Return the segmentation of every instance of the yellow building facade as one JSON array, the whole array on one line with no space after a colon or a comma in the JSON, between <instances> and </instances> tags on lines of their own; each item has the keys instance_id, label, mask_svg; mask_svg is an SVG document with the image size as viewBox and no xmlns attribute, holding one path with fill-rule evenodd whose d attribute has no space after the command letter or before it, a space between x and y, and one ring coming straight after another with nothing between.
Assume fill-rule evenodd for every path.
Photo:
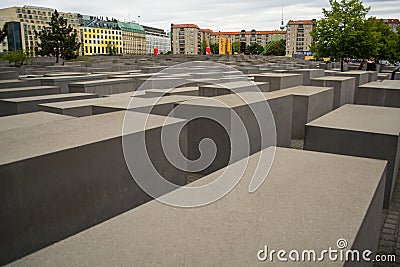
<instances>
[{"instance_id":1,"label":"yellow building facade","mask_svg":"<svg viewBox=\"0 0 400 267\"><path fill-rule=\"evenodd\" d=\"M123 50L122 31L117 29L111 28L87 27L83 27L81 30L83 53L85 55L103 55L110 54L110 52L114 54L122 54Z\"/></svg>"}]
</instances>

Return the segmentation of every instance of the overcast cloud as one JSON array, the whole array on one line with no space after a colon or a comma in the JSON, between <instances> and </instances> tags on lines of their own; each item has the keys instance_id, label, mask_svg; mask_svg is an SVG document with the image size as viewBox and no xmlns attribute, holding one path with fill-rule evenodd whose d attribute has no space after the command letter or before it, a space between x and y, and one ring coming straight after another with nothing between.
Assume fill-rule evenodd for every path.
<instances>
[{"instance_id":1,"label":"overcast cloud","mask_svg":"<svg viewBox=\"0 0 400 267\"><path fill-rule=\"evenodd\" d=\"M123 0L112 1L108 0L86 1L79 0L57 1L46 0L38 2L39 1L1 0L0 7L31 5L51 7L63 11L74 12L91 15L109 17L114 17L121 20L138 20L141 24L170 30L170 23L193 23L202 28L209 28L215 31L239 31L243 29L272 30L279 28L282 14L282 4L284 7L284 17L285 23L289 20L322 18L322 7L329 8L329 0L277 0L273 1L259 0L148 0L135 1ZM365 6L371 6L371 12L367 15L382 18L400 18L400 0L391 0L371 1L364 1Z\"/></svg>"}]
</instances>

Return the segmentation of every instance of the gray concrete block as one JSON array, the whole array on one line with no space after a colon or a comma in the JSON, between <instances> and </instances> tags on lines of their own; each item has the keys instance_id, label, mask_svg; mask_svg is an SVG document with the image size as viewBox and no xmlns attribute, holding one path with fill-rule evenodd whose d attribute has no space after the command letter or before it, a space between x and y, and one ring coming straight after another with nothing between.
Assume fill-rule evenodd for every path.
<instances>
[{"instance_id":1,"label":"gray concrete block","mask_svg":"<svg viewBox=\"0 0 400 267\"><path fill-rule=\"evenodd\" d=\"M107 114L67 120L37 126L0 132L0 143L1 151L9 151L0 155L0 175L2 182L0 189L0 209L1 213L0 232L2 239L0 243L0 263L4 264L45 247L133 208L152 199L134 182L126 165L121 143L123 122L125 111ZM145 135L148 154L156 170L164 175L166 179L180 185L186 184L185 174L170 165L163 153L160 141L161 127L172 129L181 127L184 121L172 118L166 122L164 117L150 115L146 128L142 129L140 125L124 134L131 141L142 140ZM139 120L147 119L147 114L132 114ZM185 132L181 132L183 144L186 137ZM187 148L182 145L182 152ZM151 170L142 170L146 173Z\"/></svg>"},{"instance_id":2,"label":"gray concrete block","mask_svg":"<svg viewBox=\"0 0 400 267\"><path fill-rule=\"evenodd\" d=\"M69 94L61 94L51 95L37 96L14 98L4 99L0 99L0 116L4 116L11 115L26 113L37 111L39 110L38 106L39 104L56 102L65 101L70 101L84 99L95 98L98 96L94 94L80 93L71 93Z\"/></svg>"},{"instance_id":3,"label":"gray concrete block","mask_svg":"<svg viewBox=\"0 0 400 267\"><path fill-rule=\"evenodd\" d=\"M133 103L130 97L119 97L109 98L108 100L101 103L93 104L92 109L93 115L106 113L118 111L132 110L133 111L147 114L151 114L163 116L168 116L175 106L182 102L196 98L198 96L176 95L161 97L149 98L139 96L134 99Z\"/></svg>"},{"instance_id":4,"label":"gray concrete block","mask_svg":"<svg viewBox=\"0 0 400 267\"><path fill-rule=\"evenodd\" d=\"M145 96L148 97L159 97L164 96L179 95L194 96L198 96L199 94L199 88L197 87L178 87L180 88L166 89L153 89L145 90Z\"/></svg>"},{"instance_id":5,"label":"gray concrete block","mask_svg":"<svg viewBox=\"0 0 400 267\"><path fill-rule=\"evenodd\" d=\"M325 76L325 71L321 69L297 69L295 70L290 70L287 72L292 73L299 74L303 75L303 85L307 86L310 85L310 79L315 78L317 78Z\"/></svg>"},{"instance_id":6,"label":"gray concrete block","mask_svg":"<svg viewBox=\"0 0 400 267\"><path fill-rule=\"evenodd\" d=\"M327 87L303 86L299 86L286 89L275 92L284 95L292 95L293 97L292 129L292 133L291 137L294 139L304 139L305 125L309 122L326 114L332 111L333 107L334 89Z\"/></svg>"},{"instance_id":7,"label":"gray concrete block","mask_svg":"<svg viewBox=\"0 0 400 267\"><path fill-rule=\"evenodd\" d=\"M103 79L101 80L94 80L78 82L70 83L68 85L70 93L92 93L96 94L100 97L105 95L116 94L135 91L137 89L135 86L135 79Z\"/></svg>"},{"instance_id":8,"label":"gray concrete block","mask_svg":"<svg viewBox=\"0 0 400 267\"><path fill-rule=\"evenodd\" d=\"M3 89L20 87L24 87L29 86L28 82L23 80L0 80L0 90Z\"/></svg>"},{"instance_id":9,"label":"gray concrete block","mask_svg":"<svg viewBox=\"0 0 400 267\"><path fill-rule=\"evenodd\" d=\"M13 98L24 97L33 96L50 95L54 94L58 94L62 93L60 87L54 86L34 86L32 87L22 87L3 89L0 90L0 99Z\"/></svg>"},{"instance_id":10,"label":"gray concrete block","mask_svg":"<svg viewBox=\"0 0 400 267\"><path fill-rule=\"evenodd\" d=\"M262 125L263 127L274 126L276 129L261 129L276 131L276 142L278 146L290 147L291 139L292 115L292 95L278 95L271 93L263 93L264 99L260 97L260 93L246 92L237 94L231 94L213 97L213 101L207 98L186 103L182 103L177 110L174 110L173 116L176 117L191 120L187 123L189 143L189 153L188 157L193 160L198 158L200 155L197 148L200 141L206 138L210 138L216 143L218 153L213 163L200 173L208 174L228 165L230 161L238 160L248 156L246 151L241 151L236 158L231 158L231 143L230 136L236 132L229 132L234 128L232 116L233 112L237 114L243 123L247 132L250 144L249 153L253 154L265 148L267 136L262 136L259 123L253 112L263 110L266 100L272 112L273 117L269 118L269 114L263 114L266 120L271 120L270 125ZM218 123L208 118L200 118L192 119L193 114L202 115L206 114L212 118L219 118L228 128L226 129ZM243 99L251 99L247 104ZM274 125L271 123L274 119Z\"/></svg>"},{"instance_id":11,"label":"gray concrete block","mask_svg":"<svg viewBox=\"0 0 400 267\"><path fill-rule=\"evenodd\" d=\"M68 84L74 82L82 81L97 80L103 79L107 78L107 75L101 74L93 74L89 75L67 76L47 77L39 78L41 85L46 86L58 86L61 88L61 92L64 93L69 93L69 91ZM39 79L37 78L32 78L35 79Z\"/></svg>"},{"instance_id":12,"label":"gray concrete block","mask_svg":"<svg viewBox=\"0 0 400 267\"><path fill-rule=\"evenodd\" d=\"M334 75L336 76L349 77L354 77L355 79L355 89L364 84L368 83L369 79L369 73L368 73L365 71L351 71L347 72L338 72Z\"/></svg>"},{"instance_id":13,"label":"gray concrete block","mask_svg":"<svg viewBox=\"0 0 400 267\"><path fill-rule=\"evenodd\" d=\"M379 72L377 71L366 71L366 72L368 75L368 83L373 82L378 80L378 76Z\"/></svg>"},{"instance_id":14,"label":"gray concrete block","mask_svg":"<svg viewBox=\"0 0 400 267\"><path fill-rule=\"evenodd\" d=\"M388 161L387 173L385 190L384 208L388 207L399 169L400 159L400 140L399 136L400 128L400 109L381 107L350 105L346 105L338 109L307 124L305 138L304 149L309 150L370 158L380 159Z\"/></svg>"},{"instance_id":15,"label":"gray concrete block","mask_svg":"<svg viewBox=\"0 0 400 267\"><path fill-rule=\"evenodd\" d=\"M0 117L0 131L5 131L13 129L30 127L38 125L45 124L57 121L69 119L73 118L73 117L38 111L40 112L35 112L24 114L8 116L4 117Z\"/></svg>"},{"instance_id":16,"label":"gray concrete block","mask_svg":"<svg viewBox=\"0 0 400 267\"><path fill-rule=\"evenodd\" d=\"M254 77L254 81L257 82L269 82L270 84L271 91L273 91L292 87L297 86L303 85L303 76L299 74L292 74L280 73L282 74L275 73L271 73L269 74L255 75Z\"/></svg>"},{"instance_id":17,"label":"gray concrete block","mask_svg":"<svg viewBox=\"0 0 400 267\"><path fill-rule=\"evenodd\" d=\"M18 71L0 71L0 80L17 80L19 78L19 74Z\"/></svg>"},{"instance_id":18,"label":"gray concrete block","mask_svg":"<svg viewBox=\"0 0 400 267\"><path fill-rule=\"evenodd\" d=\"M387 80L380 82L372 82L361 86L357 88L355 102L356 104L367 105L379 106L394 107L400 108L400 81L394 80Z\"/></svg>"},{"instance_id":19,"label":"gray concrete block","mask_svg":"<svg viewBox=\"0 0 400 267\"><path fill-rule=\"evenodd\" d=\"M333 108L335 109L343 105L348 104L353 104L355 95L355 78L353 77L324 76L326 77L314 78L310 79L310 83L312 86L333 87L334 89L334 97Z\"/></svg>"},{"instance_id":20,"label":"gray concrete block","mask_svg":"<svg viewBox=\"0 0 400 267\"><path fill-rule=\"evenodd\" d=\"M224 95L234 93L249 92L253 91L270 92L270 84L267 82L257 82L255 83L247 81L236 81L238 82L217 83L219 84L204 85L199 87L199 95L205 97L210 97Z\"/></svg>"},{"instance_id":21,"label":"gray concrete block","mask_svg":"<svg viewBox=\"0 0 400 267\"><path fill-rule=\"evenodd\" d=\"M348 248L361 251L370 250L375 254L378 246L382 206L385 162L375 160L277 148L271 170L262 186L254 193L248 193L248 187L258 162L258 154L251 157L246 171L237 186L228 194L218 201L202 207L194 208L178 208L165 205L155 200L44 249L15 262L10 266L69 266L104 265L141 266L157 264L168 266L258 266L262 265L287 266L289 262L279 262L275 254L274 261L259 262L256 254L267 246L269 250L302 251L314 250L320 252L330 248L337 249L337 239L342 238L348 242ZM201 186L217 179L224 170L223 169L193 183L194 186ZM320 265L343 266L344 262L328 260L328 255ZM309 266L310 262L296 261L293 266ZM371 266L371 263L360 262L361 266Z\"/></svg>"}]
</instances>

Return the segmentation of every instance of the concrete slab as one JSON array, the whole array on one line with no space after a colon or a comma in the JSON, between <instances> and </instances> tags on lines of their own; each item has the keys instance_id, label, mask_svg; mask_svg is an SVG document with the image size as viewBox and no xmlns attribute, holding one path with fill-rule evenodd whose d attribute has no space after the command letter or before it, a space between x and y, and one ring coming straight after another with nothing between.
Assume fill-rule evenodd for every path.
<instances>
[{"instance_id":1,"label":"concrete slab","mask_svg":"<svg viewBox=\"0 0 400 267\"><path fill-rule=\"evenodd\" d=\"M2 117L0 117L0 131L4 131L13 129L29 127L48 123L63 120L69 119L73 118L73 117L56 114L45 112L33 112L31 113L24 114Z\"/></svg>"},{"instance_id":2,"label":"concrete slab","mask_svg":"<svg viewBox=\"0 0 400 267\"><path fill-rule=\"evenodd\" d=\"M40 80L41 85L46 86L58 86L61 88L61 92L64 93L68 93L69 91L68 84L74 82L83 81L94 80L98 80L107 78L107 75L101 74L91 74L89 75L67 76L48 77L38 78L33 78L33 80ZM28 78L27 81L29 81Z\"/></svg>"},{"instance_id":3,"label":"concrete slab","mask_svg":"<svg viewBox=\"0 0 400 267\"><path fill-rule=\"evenodd\" d=\"M87 99L71 101L64 101L42 104L38 105L39 110L47 112L71 116L76 117L80 117L89 116L93 115L92 109L92 105L106 103L114 101L109 98L90 98L92 99Z\"/></svg>"},{"instance_id":4,"label":"concrete slab","mask_svg":"<svg viewBox=\"0 0 400 267\"><path fill-rule=\"evenodd\" d=\"M0 80L0 90L6 88L11 88L20 87L29 86L28 82L27 82L23 80Z\"/></svg>"},{"instance_id":5,"label":"concrete slab","mask_svg":"<svg viewBox=\"0 0 400 267\"><path fill-rule=\"evenodd\" d=\"M11 266L71 266L115 265L130 266L134 265L143 266L151 265L176 266L256 266L272 264L276 266L310 266L310 262L305 261L289 262L280 262L275 255L272 263L270 257L265 263L258 260L257 253L268 245L268 250L303 251L314 250L319 253L330 248L337 249L337 240L343 238L348 242L348 249L363 251L369 249L374 255L377 251L381 218L383 193L385 162L376 160L278 148L271 170L263 185L254 193L249 194L248 189L253 173L258 163L258 154L251 157L247 169L238 185L228 194L217 202L198 208L178 208L165 205L157 201L152 201L101 224L12 263ZM201 186L218 178L225 168L193 183L192 186ZM345 262L331 261L326 256L324 261L319 263L325 266L344 266ZM360 262L361 266L371 266L371 263Z\"/></svg>"},{"instance_id":6,"label":"concrete slab","mask_svg":"<svg viewBox=\"0 0 400 267\"><path fill-rule=\"evenodd\" d=\"M392 108L354 105L346 105L338 109L307 124L305 138L304 149L308 150L371 158L386 160L388 161L387 175L385 189L384 208L388 207L399 168L400 160L400 140L399 136L400 128L400 109Z\"/></svg>"},{"instance_id":7,"label":"concrete slab","mask_svg":"<svg viewBox=\"0 0 400 267\"><path fill-rule=\"evenodd\" d=\"M336 76L349 77L354 77L355 79L355 89L364 84L368 83L369 79L369 73L368 73L365 71L351 71L347 72L338 72L334 75Z\"/></svg>"},{"instance_id":8,"label":"concrete slab","mask_svg":"<svg viewBox=\"0 0 400 267\"><path fill-rule=\"evenodd\" d=\"M141 113L158 115L163 116L168 116L175 106L182 102L193 99L198 98L197 96L177 95L172 95L159 98L160 97L151 98L139 97L135 97L135 101L131 103L131 98L116 98L110 99L106 102L99 103L92 105L92 110L93 114L100 114L112 112L130 110Z\"/></svg>"},{"instance_id":9,"label":"concrete slab","mask_svg":"<svg viewBox=\"0 0 400 267\"><path fill-rule=\"evenodd\" d=\"M60 87L54 86L34 86L32 87L23 87L11 88L7 88L0 90L0 99L13 98L23 97L34 96L49 95L58 94L62 93Z\"/></svg>"},{"instance_id":10,"label":"concrete slab","mask_svg":"<svg viewBox=\"0 0 400 267\"><path fill-rule=\"evenodd\" d=\"M70 101L84 99L96 98L98 96L94 94L80 93L72 93L68 94L59 94L53 95L35 96L15 98L4 99L0 99L0 116L12 115L26 113L37 111L39 110L38 106L39 104L56 102L65 101Z\"/></svg>"},{"instance_id":11,"label":"concrete slab","mask_svg":"<svg viewBox=\"0 0 400 267\"><path fill-rule=\"evenodd\" d=\"M217 83L219 84L204 85L199 87L199 95L205 97L210 97L223 95L230 94L234 92L236 93L256 91L265 92L270 92L270 86L269 82L255 82L257 83L246 81L236 81L238 82Z\"/></svg>"},{"instance_id":12,"label":"concrete slab","mask_svg":"<svg viewBox=\"0 0 400 267\"><path fill-rule=\"evenodd\" d=\"M0 80L15 80L19 78L19 75L18 71L0 71Z\"/></svg>"},{"instance_id":13,"label":"concrete slab","mask_svg":"<svg viewBox=\"0 0 400 267\"><path fill-rule=\"evenodd\" d=\"M276 145L281 146L290 147L291 139L292 113L292 95L278 95L271 93L263 93L264 99L259 93L249 92L245 92L237 94L231 94L214 97L212 99L206 98L199 100L182 103L177 110L174 110L173 116L189 120L187 127L189 141L189 153L188 158L193 160L199 158L200 154L197 148L200 141L207 138L211 139L215 142L218 152L215 159L209 167L201 171L202 174L207 174L227 166L231 160L233 162L248 156L247 151L240 151L235 158L231 158L231 136L237 132L233 130L236 126L232 113L236 113L244 125L249 142L249 153L253 154L263 149L270 137L261 134L261 132L272 131L276 131ZM265 104L266 100L273 114L263 113L263 119L271 122L267 125L260 125L253 111L264 112ZM225 129L220 123L208 118L218 118L227 128ZM192 118L196 113L196 119ZM260 130L260 126L266 128Z\"/></svg>"},{"instance_id":14,"label":"concrete slab","mask_svg":"<svg viewBox=\"0 0 400 267\"><path fill-rule=\"evenodd\" d=\"M92 80L79 82L69 83L68 88L69 86L69 92L74 93L92 93L96 94L100 97L105 95L116 94L135 91L137 89L136 84L134 79L102 79L100 80Z\"/></svg>"},{"instance_id":15,"label":"concrete slab","mask_svg":"<svg viewBox=\"0 0 400 267\"><path fill-rule=\"evenodd\" d=\"M197 96L199 95L199 88L197 87L178 87L180 88L166 89L153 89L145 90L145 96L148 97L158 97L163 96L178 95Z\"/></svg>"},{"instance_id":16,"label":"concrete slab","mask_svg":"<svg viewBox=\"0 0 400 267\"><path fill-rule=\"evenodd\" d=\"M334 89L330 87L300 86L280 90L276 92L285 95L292 95L293 97L292 129L292 139L304 139L305 125L309 122L326 114L331 111L332 111L333 107Z\"/></svg>"},{"instance_id":17,"label":"concrete slab","mask_svg":"<svg viewBox=\"0 0 400 267\"><path fill-rule=\"evenodd\" d=\"M321 77L325 76L324 70L320 69L297 69L295 70L290 70L287 72L291 73L304 75L303 76L303 85L307 86L310 85L310 79L315 78Z\"/></svg>"},{"instance_id":18,"label":"concrete slab","mask_svg":"<svg viewBox=\"0 0 400 267\"><path fill-rule=\"evenodd\" d=\"M334 87L334 93L333 108L335 109L343 105L348 104L353 104L355 95L355 78L353 77L328 76L323 77L310 79L310 83L312 86L329 87Z\"/></svg>"},{"instance_id":19,"label":"concrete slab","mask_svg":"<svg viewBox=\"0 0 400 267\"><path fill-rule=\"evenodd\" d=\"M381 82L374 82L366 84L360 86L356 92L356 97L355 102L356 104L367 105L379 106L394 107L400 108L400 80L386 80Z\"/></svg>"},{"instance_id":20,"label":"concrete slab","mask_svg":"<svg viewBox=\"0 0 400 267\"><path fill-rule=\"evenodd\" d=\"M9 152L0 154L0 175L2 182L0 189L0 209L2 216L0 223L0 235L3 239L0 243L0 263L4 264L45 247L144 203L152 199L133 181L126 164L121 143L122 128L125 112L116 112L102 115L59 121L26 128L21 128L0 132L0 150ZM124 137L131 141L146 139L147 152L156 170L175 184L183 185L186 180L185 175L170 164L162 152L160 140L161 127L171 129L180 128L185 121L171 118L166 123L164 117L137 113L131 113L138 121L148 119L146 127L142 129L141 125L134 124ZM143 173L150 175L151 171L143 168ZM181 132L182 141L186 138L185 132ZM185 151L184 145L180 148Z\"/></svg>"},{"instance_id":21,"label":"concrete slab","mask_svg":"<svg viewBox=\"0 0 400 267\"><path fill-rule=\"evenodd\" d=\"M273 91L292 87L297 86L303 85L303 76L299 74L273 73L267 73L269 74L255 75L254 76L254 81L257 82L269 82L270 84L271 91Z\"/></svg>"}]
</instances>

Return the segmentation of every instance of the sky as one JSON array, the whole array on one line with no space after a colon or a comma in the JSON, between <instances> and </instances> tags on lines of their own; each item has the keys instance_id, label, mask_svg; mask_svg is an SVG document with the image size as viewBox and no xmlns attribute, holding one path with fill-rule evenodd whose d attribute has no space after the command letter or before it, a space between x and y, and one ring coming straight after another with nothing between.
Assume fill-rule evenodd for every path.
<instances>
[{"instance_id":1,"label":"sky","mask_svg":"<svg viewBox=\"0 0 400 267\"><path fill-rule=\"evenodd\" d=\"M112 1L108 0L86 1L79 0L57 1L44 0L40 1L1 0L0 7L31 5L55 8L60 11L73 12L89 15L108 17L113 17L125 21L136 21L141 24L169 30L170 24L191 23L196 24L201 28L207 28L217 31L235 31L256 29L257 30L272 30L279 29L282 15L282 7L283 5L285 25L288 20L313 19L318 19L322 17L322 8L329 8L329 0L323 0L208 0L118 0ZM380 18L400 18L400 0L380 0L376 1L364 0L364 6L371 6L371 10L368 16L374 16Z\"/></svg>"}]
</instances>

